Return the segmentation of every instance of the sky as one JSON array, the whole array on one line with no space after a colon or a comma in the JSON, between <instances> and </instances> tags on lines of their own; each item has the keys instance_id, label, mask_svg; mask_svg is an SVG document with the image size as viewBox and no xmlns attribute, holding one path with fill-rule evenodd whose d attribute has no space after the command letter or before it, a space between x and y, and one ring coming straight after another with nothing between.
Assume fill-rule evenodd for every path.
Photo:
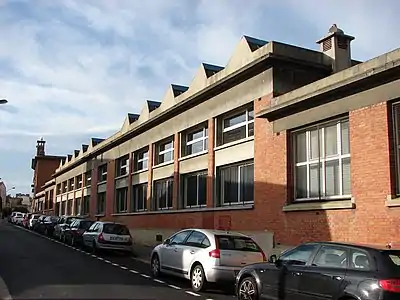
<instances>
[{"instance_id":1,"label":"sky","mask_svg":"<svg viewBox=\"0 0 400 300\"><path fill-rule=\"evenodd\" d=\"M120 129L127 113L140 113L146 99L160 101L171 83L189 85L202 61L224 67L243 34L269 41L273 40L318 50L317 40L326 34L331 25L335 23L348 34L356 37L352 44L353 58L364 61L400 47L400 36L397 31L400 26L400 20L396 14L400 9L400 2L396 0L346 0L325 1L309 0L298 1L292 0L269 1L265 0L145 0L0 0L0 99L6 98L10 103L0 106L0 176L9 188L15 186L15 192L29 193L32 180L31 160L35 153L36 140L42 137L46 140L46 154L67 155L78 149L92 137L106 138Z\"/></svg>"}]
</instances>

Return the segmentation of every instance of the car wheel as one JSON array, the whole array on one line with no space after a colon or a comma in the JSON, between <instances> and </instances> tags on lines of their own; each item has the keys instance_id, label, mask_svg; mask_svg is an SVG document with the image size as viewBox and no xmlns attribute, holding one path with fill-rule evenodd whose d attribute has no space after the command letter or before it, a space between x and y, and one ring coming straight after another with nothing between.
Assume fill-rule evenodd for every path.
<instances>
[{"instance_id":1,"label":"car wheel","mask_svg":"<svg viewBox=\"0 0 400 300\"><path fill-rule=\"evenodd\" d=\"M160 270L160 263L159 258L157 254L154 254L151 260L151 269L153 277L159 277L161 273Z\"/></svg>"},{"instance_id":2,"label":"car wheel","mask_svg":"<svg viewBox=\"0 0 400 300\"><path fill-rule=\"evenodd\" d=\"M253 277L247 277L243 279L242 279L238 287L238 300L257 300L259 299L257 287L256 282Z\"/></svg>"},{"instance_id":3,"label":"car wheel","mask_svg":"<svg viewBox=\"0 0 400 300\"><path fill-rule=\"evenodd\" d=\"M192 269L192 270L190 278L191 280L191 284L193 291L198 292L199 292L205 289L206 284L206 280L204 271L203 267L199 264Z\"/></svg>"}]
</instances>

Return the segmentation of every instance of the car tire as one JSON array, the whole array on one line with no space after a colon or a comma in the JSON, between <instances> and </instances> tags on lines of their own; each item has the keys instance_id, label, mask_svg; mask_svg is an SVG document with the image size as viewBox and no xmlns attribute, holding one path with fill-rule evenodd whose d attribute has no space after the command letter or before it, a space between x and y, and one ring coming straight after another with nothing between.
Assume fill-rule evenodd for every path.
<instances>
[{"instance_id":1,"label":"car tire","mask_svg":"<svg viewBox=\"0 0 400 300\"><path fill-rule=\"evenodd\" d=\"M156 254L155 253L152 257L151 262L151 272L153 277L155 278L160 277L161 273L160 268L160 263L159 256Z\"/></svg>"},{"instance_id":2,"label":"car tire","mask_svg":"<svg viewBox=\"0 0 400 300\"><path fill-rule=\"evenodd\" d=\"M207 283L206 282L205 273L203 268L201 264L198 264L194 266L191 272L190 277L192 289L195 292L199 292L205 290L206 285Z\"/></svg>"},{"instance_id":3,"label":"car tire","mask_svg":"<svg viewBox=\"0 0 400 300\"><path fill-rule=\"evenodd\" d=\"M237 292L237 296L238 300L258 300L259 298L258 290L256 282L254 278L250 276L246 277L241 280L238 286Z\"/></svg>"}]
</instances>

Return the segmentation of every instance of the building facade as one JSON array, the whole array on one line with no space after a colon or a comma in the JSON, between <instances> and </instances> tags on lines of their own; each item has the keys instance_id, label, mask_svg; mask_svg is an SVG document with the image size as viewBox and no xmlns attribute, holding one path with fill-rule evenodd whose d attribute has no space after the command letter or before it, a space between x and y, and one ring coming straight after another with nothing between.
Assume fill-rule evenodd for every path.
<instances>
[{"instance_id":1,"label":"building facade","mask_svg":"<svg viewBox=\"0 0 400 300\"><path fill-rule=\"evenodd\" d=\"M189 87L170 85L162 102L146 101L140 114L128 114L120 131L106 139L93 139L62 161L53 175L55 187L55 209L60 214L85 214L107 220L113 220L127 224L138 242L153 244L177 230L189 227L214 228L240 231L252 235L265 250L312 240L336 240L375 243L389 243L399 232L400 218L398 146L398 106L395 100L400 99L399 68L400 48L366 62L351 60L350 42L355 39L333 25L327 36L319 41L320 52L276 42L268 42L244 36L225 67L202 64Z\"/></svg>"}]
</instances>

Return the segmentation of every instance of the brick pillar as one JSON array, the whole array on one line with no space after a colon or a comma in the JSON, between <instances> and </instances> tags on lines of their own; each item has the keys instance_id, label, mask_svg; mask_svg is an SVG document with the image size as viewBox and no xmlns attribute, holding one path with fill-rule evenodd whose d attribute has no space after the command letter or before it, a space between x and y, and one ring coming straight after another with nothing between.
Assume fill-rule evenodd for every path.
<instances>
[{"instance_id":1,"label":"brick pillar","mask_svg":"<svg viewBox=\"0 0 400 300\"><path fill-rule=\"evenodd\" d=\"M97 197L97 191L98 175L98 171L97 167L94 167L91 172L91 194L89 203L89 214L91 218L94 218L95 214L96 216Z\"/></svg>"},{"instance_id":2,"label":"brick pillar","mask_svg":"<svg viewBox=\"0 0 400 300\"><path fill-rule=\"evenodd\" d=\"M214 205L214 193L215 171L215 157L214 153L215 139L215 122L214 118L210 118L208 122L208 163L207 186L207 195L206 206L209 207L213 207Z\"/></svg>"},{"instance_id":3,"label":"brick pillar","mask_svg":"<svg viewBox=\"0 0 400 300\"><path fill-rule=\"evenodd\" d=\"M71 211L72 209L72 215L77 215L77 212L75 211L76 207L76 193L77 183L77 179L75 175L74 180L74 188L73 193L72 206Z\"/></svg>"},{"instance_id":4,"label":"brick pillar","mask_svg":"<svg viewBox=\"0 0 400 300\"><path fill-rule=\"evenodd\" d=\"M132 177L133 165L133 161L134 157L132 151L129 155L128 168L128 182L127 201L127 211L130 212L133 210L132 205Z\"/></svg>"},{"instance_id":5,"label":"brick pillar","mask_svg":"<svg viewBox=\"0 0 400 300\"><path fill-rule=\"evenodd\" d=\"M107 167L107 171L106 192L106 218L110 218L112 213L114 213L115 209L114 210L115 204L115 169L116 163L115 165L115 160L112 160L108 162Z\"/></svg>"},{"instance_id":6,"label":"brick pillar","mask_svg":"<svg viewBox=\"0 0 400 300\"><path fill-rule=\"evenodd\" d=\"M180 144L180 137L179 133L175 133L174 138L174 172L173 197L173 201L172 203L173 209L178 209L179 201L179 181L180 177L179 168L179 164Z\"/></svg>"},{"instance_id":7,"label":"brick pillar","mask_svg":"<svg viewBox=\"0 0 400 300\"><path fill-rule=\"evenodd\" d=\"M153 152L154 154L154 145L152 144L149 145L148 162L148 178L147 197L147 209L148 211L153 210L152 207L152 198L153 178L153 171L154 157Z\"/></svg>"}]
</instances>

